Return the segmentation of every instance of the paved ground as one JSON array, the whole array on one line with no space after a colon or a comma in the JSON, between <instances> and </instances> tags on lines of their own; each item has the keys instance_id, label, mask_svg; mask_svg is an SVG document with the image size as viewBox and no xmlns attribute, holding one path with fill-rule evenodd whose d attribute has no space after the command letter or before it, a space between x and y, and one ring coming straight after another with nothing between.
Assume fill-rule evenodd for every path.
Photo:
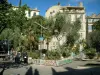
<instances>
[{"instance_id":1,"label":"paved ground","mask_svg":"<svg viewBox=\"0 0 100 75\"><path fill-rule=\"evenodd\" d=\"M83 69L85 68L79 66L85 65L91 63L92 64L96 64L96 63L100 64L100 62L90 61L73 61L73 63L72 63L58 67L47 66L39 65L34 65L34 64L27 66L25 66L21 67L23 66L16 68L18 67L8 68L4 69L4 71L1 67L0 71L0 75L19 75L17 74L22 75L100 75L100 70L100 65L96 65L98 66L99 66L99 67L87 68Z\"/></svg>"},{"instance_id":2,"label":"paved ground","mask_svg":"<svg viewBox=\"0 0 100 75\"><path fill-rule=\"evenodd\" d=\"M87 61L73 61L72 63L61 66L65 68L68 67L75 69L79 67L80 66L86 65L87 63L87 65L90 64L100 64L100 62L98 61L89 60Z\"/></svg>"}]
</instances>

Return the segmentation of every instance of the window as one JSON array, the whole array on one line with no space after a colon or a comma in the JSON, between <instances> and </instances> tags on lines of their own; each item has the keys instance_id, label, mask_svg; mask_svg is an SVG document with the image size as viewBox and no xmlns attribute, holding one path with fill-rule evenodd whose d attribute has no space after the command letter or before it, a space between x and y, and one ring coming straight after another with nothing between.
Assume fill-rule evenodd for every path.
<instances>
[{"instance_id":1,"label":"window","mask_svg":"<svg viewBox=\"0 0 100 75\"><path fill-rule=\"evenodd\" d=\"M93 22L95 22L99 20L100 19L94 19Z\"/></svg>"},{"instance_id":2,"label":"window","mask_svg":"<svg viewBox=\"0 0 100 75\"><path fill-rule=\"evenodd\" d=\"M88 30L92 30L92 25L89 25L88 28Z\"/></svg>"},{"instance_id":3,"label":"window","mask_svg":"<svg viewBox=\"0 0 100 75\"><path fill-rule=\"evenodd\" d=\"M35 13L34 11L33 16L36 16L36 12Z\"/></svg>"},{"instance_id":4,"label":"window","mask_svg":"<svg viewBox=\"0 0 100 75\"><path fill-rule=\"evenodd\" d=\"M83 21L83 14L81 14L80 17L81 21Z\"/></svg>"},{"instance_id":5,"label":"window","mask_svg":"<svg viewBox=\"0 0 100 75\"><path fill-rule=\"evenodd\" d=\"M71 21L75 21L75 15L71 15Z\"/></svg>"},{"instance_id":6,"label":"window","mask_svg":"<svg viewBox=\"0 0 100 75\"><path fill-rule=\"evenodd\" d=\"M91 21L92 23L92 19L88 19L89 24Z\"/></svg>"},{"instance_id":7,"label":"window","mask_svg":"<svg viewBox=\"0 0 100 75\"><path fill-rule=\"evenodd\" d=\"M52 15L52 12L49 13Z\"/></svg>"},{"instance_id":8,"label":"window","mask_svg":"<svg viewBox=\"0 0 100 75\"><path fill-rule=\"evenodd\" d=\"M53 13L55 13L55 11L53 9Z\"/></svg>"},{"instance_id":9,"label":"window","mask_svg":"<svg viewBox=\"0 0 100 75\"><path fill-rule=\"evenodd\" d=\"M31 11L28 11L28 17L30 17Z\"/></svg>"}]
</instances>

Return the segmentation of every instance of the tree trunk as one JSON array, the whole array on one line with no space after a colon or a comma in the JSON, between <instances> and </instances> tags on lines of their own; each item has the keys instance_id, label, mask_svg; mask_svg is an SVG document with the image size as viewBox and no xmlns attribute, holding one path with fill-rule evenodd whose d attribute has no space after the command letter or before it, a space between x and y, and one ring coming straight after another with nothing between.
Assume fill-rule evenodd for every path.
<instances>
[{"instance_id":1,"label":"tree trunk","mask_svg":"<svg viewBox=\"0 0 100 75\"><path fill-rule=\"evenodd\" d=\"M47 50L49 50L49 39L47 39Z\"/></svg>"}]
</instances>

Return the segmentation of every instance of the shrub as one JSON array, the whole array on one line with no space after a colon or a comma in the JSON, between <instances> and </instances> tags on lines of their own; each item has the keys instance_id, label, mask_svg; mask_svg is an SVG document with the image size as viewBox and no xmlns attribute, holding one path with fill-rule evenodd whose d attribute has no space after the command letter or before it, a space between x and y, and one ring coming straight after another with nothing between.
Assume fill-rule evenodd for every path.
<instances>
[{"instance_id":1,"label":"shrub","mask_svg":"<svg viewBox=\"0 0 100 75\"><path fill-rule=\"evenodd\" d=\"M30 51L29 53L28 51L28 56L31 57L33 58L31 59L39 59L40 57L40 53L35 51Z\"/></svg>"},{"instance_id":2,"label":"shrub","mask_svg":"<svg viewBox=\"0 0 100 75\"><path fill-rule=\"evenodd\" d=\"M85 52L86 56L90 59L93 59L96 54L96 50L93 48L88 48L90 49L86 49Z\"/></svg>"},{"instance_id":3,"label":"shrub","mask_svg":"<svg viewBox=\"0 0 100 75\"><path fill-rule=\"evenodd\" d=\"M70 56L70 53L69 53L65 51L65 52L62 53L62 56L65 58Z\"/></svg>"},{"instance_id":4,"label":"shrub","mask_svg":"<svg viewBox=\"0 0 100 75\"><path fill-rule=\"evenodd\" d=\"M73 51L76 55L79 54L79 47L80 47L78 43L74 48L73 46L72 53Z\"/></svg>"},{"instance_id":5,"label":"shrub","mask_svg":"<svg viewBox=\"0 0 100 75\"><path fill-rule=\"evenodd\" d=\"M61 52L63 57L65 58L70 56L70 52L66 47L64 50L63 48Z\"/></svg>"},{"instance_id":6,"label":"shrub","mask_svg":"<svg viewBox=\"0 0 100 75\"><path fill-rule=\"evenodd\" d=\"M60 59L60 55L58 51L48 51L46 54L46 59L53 60L55 60Z\"/></svg>"}]
</instances>

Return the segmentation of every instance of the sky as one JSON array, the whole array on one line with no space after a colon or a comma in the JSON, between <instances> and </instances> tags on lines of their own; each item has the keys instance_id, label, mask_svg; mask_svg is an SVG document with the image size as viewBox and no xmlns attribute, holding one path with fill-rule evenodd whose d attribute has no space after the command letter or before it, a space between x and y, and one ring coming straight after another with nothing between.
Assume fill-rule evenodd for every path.
<instances>
[{"instance_id":1,"label":"sky","mask_svg":"<svg viewBox=\"0 0 100 75\"><path fill-rule=\"evenodd\" d=\"M61 6L68 6L66 5L70 4L70 6L77 6L79 2L83 2L84 8L85 6L86 14L87 15L89 16L94 13L98 15L99 13L100 15L100 0L22 0L22 5L27 4L31 9L38 8L39 11L40 9L40 15L45 16L45 14L46 10L52 6L57 5L58 2L60 2ZM19 0L9 0L7 1L13 5L18 6L19 2Z\"/></svg>"}]
</instances>

